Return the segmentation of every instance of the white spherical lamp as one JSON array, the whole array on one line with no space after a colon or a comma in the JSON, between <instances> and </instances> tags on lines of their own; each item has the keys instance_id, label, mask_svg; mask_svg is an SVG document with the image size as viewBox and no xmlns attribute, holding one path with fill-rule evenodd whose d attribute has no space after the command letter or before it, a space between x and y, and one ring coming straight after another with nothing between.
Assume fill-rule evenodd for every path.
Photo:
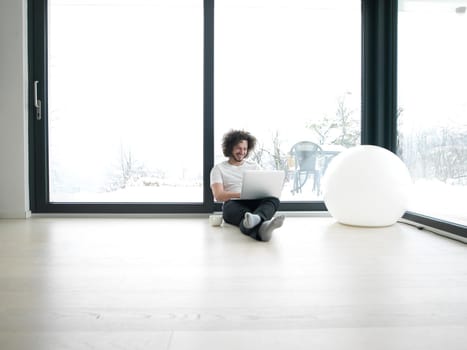
<instances>
[{"instance_id":1,"label":"white spherical lamp","mask_svg":"<svg viewBox=\"0 0 467 350\"><path fill-rule=\"evenodd\" d=\"M376 227L381 226L391 226L406 212L412 183L408 169L398 156L382 147L369 145L360 145L346 150L335 157L330 163L323 177L323 196L325 204L330 214L339 222L347 225Z\"/></svg>"}]
</instances>

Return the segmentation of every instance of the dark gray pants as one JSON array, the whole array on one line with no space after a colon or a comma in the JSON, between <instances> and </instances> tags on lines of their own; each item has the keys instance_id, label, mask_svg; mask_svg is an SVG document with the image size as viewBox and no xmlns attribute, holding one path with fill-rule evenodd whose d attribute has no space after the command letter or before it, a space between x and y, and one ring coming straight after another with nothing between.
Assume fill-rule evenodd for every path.
<instances>
[{"instance_id":1,"label":"dark gray pants","mask_svg":"<svg viewBox=\"0 0 467 350\"><path fill-rule=\"evenodd\" d=\"M253 200L229 200L223 204L223 218L225 222L239 227L241 232L257 240L260 240L258 233L260 225L255 226L254 228L248 229L243 226L243 219L246 212L250 212L259 215L261 218L261 222L272 219L279 207L280 203L279 199L274 197L268 197L263 199Z\"/></svg>"}]
</instances>

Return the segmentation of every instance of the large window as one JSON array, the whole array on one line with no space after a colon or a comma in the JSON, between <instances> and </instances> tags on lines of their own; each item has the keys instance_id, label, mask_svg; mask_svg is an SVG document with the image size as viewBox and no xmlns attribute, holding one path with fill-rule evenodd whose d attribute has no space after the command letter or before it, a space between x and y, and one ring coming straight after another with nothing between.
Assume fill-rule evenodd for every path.
<instances>
[{"instance_id":1,"label":"large window","mask_svg":"<svg viewBox=\"0 0 467 350\"><path fill-rule=\"evenodd\" d=\"M203 202L203 1L177 0L91 0L48 0L48 148L49 156L48 169L49 199L51 203L70 202Z\"/></svg>"},{"instance_id":2,"label":"large window","mask_svg":"<svg viewBox=\"0 0 467 350\"><path fill-rule=\"evenodd\" d=\"M311 201L322 200L319 181L332 157L347 148L360 143L361 89L361 0L338 1L318 0L311 1L289 0L276 1L262 0L215 0L215 114L215 160L219 163L223 158L221 151L221 139L224 133L233 128L249 130L258 138L259 144L252 157L265 168L285 169L288 175L282 197L282 201ZM316 157L308 160L305 168L294 155L293 146L302 141L315 143L318 147L308 146L311 151L316 150Z\"/></svg>"},{"instance_id":3,"label":"large window","mask_svg":"<svg viewBox=\"0 0 467 350\"><path fill-rule=\"evenodd\" d=\"M248 129L260 142L253 156L264 168L284 169L288 174L282 200L291 203L290 210L323 209L320 181L330 160L344 149L360 143L361 89L361 1L239 0L30 0L31 83L38 89L32 94L42 99L43 120L33 119L32 127L33 211L172 212L208 211L218 207L213 201L209 188L209 169L221 159L221 137L231 128ZM318 152L304 169L292 147L302 141L315 144Z\"/></svg>"},{"instance_id":4,"label":"large window","mask_svg":"<svg viewBox=\"0 0 467 350\"><path fill-rule=\"evenodd\" d=\"M465 231L467 187L467 103L466 47L464 40L467 33L467 0L144 0L28 0L29 36L31 209L35 212L79 212L188 213L220 210L209 189L209 172L214 163L222 161L221 140L226 131L237 128L251 131L260 141L252 157L265 168L285 169L287 180L282 199L282 210L325 210L319 183L331 159L341 151L362 142L382 146L397 152L409 168L415 183L414 191L407 216L458 232ZM316 154L305 163L297 158L297 143Z\"/></svg>"},{"instance_id":5,"label":"large window","mask_svg":"<svg viewBox=\"0 0 467 350\"><path fill-rule=\"evenodd\" d=\"M414 179L414 190L409 210L424 215L467 226L467 123L467 72L464 65L467 60L467 47L466 43L467 31L467 1L421 1L399 0L398 70L398 153L407 165Z\"/></svg>"}]
</instances>

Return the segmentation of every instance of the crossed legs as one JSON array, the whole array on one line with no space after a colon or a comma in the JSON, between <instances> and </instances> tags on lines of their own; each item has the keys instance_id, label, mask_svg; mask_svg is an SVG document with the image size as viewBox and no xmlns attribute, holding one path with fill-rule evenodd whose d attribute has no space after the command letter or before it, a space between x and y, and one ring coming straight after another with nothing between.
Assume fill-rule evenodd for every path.
<instances>
[{"instance_id":1,"label":"crossed legs","mask_svg":"<svg viewBox=\"0 0 467 350\"><path fill-rule=\"evenodd\" d=\"M239 227L241 232L259 241L268 241L271 239L272 231L281 226L284 220L284 215L273 217L279 208L280 200L274 197L268 197L263 199L253 200L231 200L224 203L223 208L223 218L225 222Z\"/></svg>"}]
</instances>

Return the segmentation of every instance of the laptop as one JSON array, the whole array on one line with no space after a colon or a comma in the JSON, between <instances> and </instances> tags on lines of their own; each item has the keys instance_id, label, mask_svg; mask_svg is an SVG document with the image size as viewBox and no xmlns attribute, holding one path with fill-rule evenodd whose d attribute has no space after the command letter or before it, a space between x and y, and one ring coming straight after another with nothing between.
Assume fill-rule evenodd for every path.
<instances>
[{"instance_id":1,"label":"laptop","mask_svg":"<svg viewBox=\"0 0 467 350\"><path fill-rule=\"evenodd\" d=\"M280 198L284 183L285 176L285 172L280 170L246 170L243 175L242 187L241 192L240 199L257 199L267 197L273 197Z\"/></svg>"}]
</instances>

